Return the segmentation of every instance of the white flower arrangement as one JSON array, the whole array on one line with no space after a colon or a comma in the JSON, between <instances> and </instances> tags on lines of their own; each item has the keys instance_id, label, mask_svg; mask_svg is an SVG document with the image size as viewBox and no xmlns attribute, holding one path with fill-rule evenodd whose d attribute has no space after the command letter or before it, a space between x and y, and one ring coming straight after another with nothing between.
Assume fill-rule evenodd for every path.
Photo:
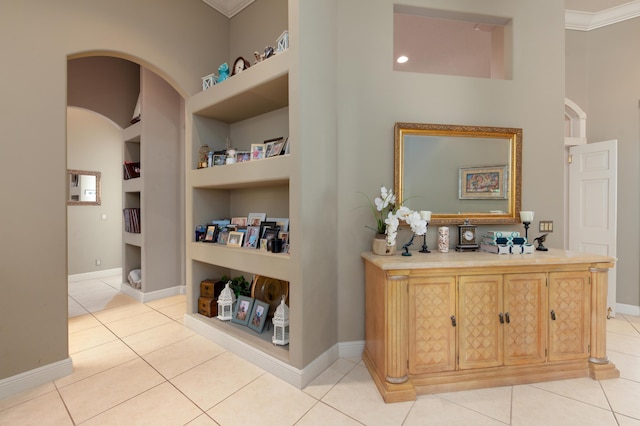
<instances>
[{"instance_id":1,"label":"white flower arrangement","mask_svg":"<svg viewBox=\"0 0 640 426\"><path fill-rule=\"evenodd\" d=\"M397 233L400 222L404 222L408 224L415 235L424 235L427 231L427 221L422 219L421 214L404 206L396 207L396 198L392 191L381 185L380 196L375 198L373 203L370 202L377 227L377 233L386 235L386 242L388 246L396 245Z\"/></svg>"}]
</instances>

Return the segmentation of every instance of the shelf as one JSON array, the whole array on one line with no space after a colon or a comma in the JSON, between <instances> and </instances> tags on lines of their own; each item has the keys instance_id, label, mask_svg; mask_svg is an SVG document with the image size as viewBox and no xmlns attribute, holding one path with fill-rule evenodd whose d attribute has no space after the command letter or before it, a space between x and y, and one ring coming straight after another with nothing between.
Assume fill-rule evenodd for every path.
<instances>
[{"instance_id":1,"label":"shelf","mask_svg":"<svg viewBox=\"0 0 640 426\"><path fill-rule=\"evenodd\" d=\"M189 177L190 185L195 188L236 189L255 187L271 186L288 183L291 173L292 161L290 155L284 155L265 159L194 170L189 173Z\"/></svg>"},{"instance_id":2,"label":"shelf","mask_svg":"<svg viewBox=\"0 0 640 426\"><path fill-rule=\"evenodd\" d=\"M128 127L123 129L122 133L124 142L140 142L142 128L141 121L138 122Z\"/></svg>"},{"instance_id":3,"label":"shelf","mask_svg":"<svg viewBox=\"0 0 640 426\"><path fill-rule=\"evenodd\" d=\"M273 325L266 324L263 333L259 334L248 327L228 321L222 321L215 318L211 318L195 313L185 315L191 320L196 321L209 327L214 331L222 332L224 335L237 340L261 351L265 354L285 363L289 363L289 345L281 346L273 344L271 340L273 332ZM223 347L227 347L223 342L219 342ZM214 341L219 340L214 338Z\"/></svg>"},{"instance_id":4,"label":"shelf","mask_svg":"<svg viewBox=\"0 0 640 426\"><path fill-rule=\"evenodd\" d=\"M123 192L141 192L142 188L142 179L140 178L131 178L133 179L123 180L122 186Z\"/></svg>"},{"instance_id":5,"label":"shelf","mask_svg":"<svg viewBox=\"0 0 640 426\"><path fill-rule=\"evenodd\" d=\"M285 107L289 104L288 78L289 68L289 51L287 50L273 57L252 66L248 69L191 97L188 101L187 106L190 113L215 119L227 123L234 123Z\"/></svg>"},{"instance_id":6,"label":"shelf","mask_svg":"<svg viewBox=\"0 0 640 426\"><path fill-rule=\"evenodd\" d=\"M290 256L285 253L272 253L253 248L233 247L229 247L221 244L198 242L191 242L188 246L188 257L192 260L240 271L245 271L252 274L263 275L287 281L291 281L291 267Z\"/></svg>"},{"instance_id":7,"label":"shelf","mask_svg":"<svg viewBox=\"0 0 640 426\"><path fill-rule=\"evenodd\" d=\"M123 241L125 244L134 245L132 246L142 247L142 235L141 233L137 233L123 232Z\"/></svg>"}]
</instances>

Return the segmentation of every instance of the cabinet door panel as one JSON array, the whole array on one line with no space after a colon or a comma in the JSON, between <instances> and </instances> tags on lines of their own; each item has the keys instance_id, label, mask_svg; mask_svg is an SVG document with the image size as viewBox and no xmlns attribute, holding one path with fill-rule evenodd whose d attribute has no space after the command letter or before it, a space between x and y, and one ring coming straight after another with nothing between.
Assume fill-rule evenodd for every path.
<instances>
[{"instance_id":1,"label":"cabinet door panel","mask_svg":"<svg viewBox=\"0 0 640 426\"><path fill-rule=\"evenodd\" d=\"M589 334L589 319L590 297L588 281L589 277L589 272L558 272L549 274L549 361L583 358L588 356Z\"/></svg>"},{"instance_id":2,"label":"cabinet door panel","mask_svg":"<svg viewBox=\"0 0 640 426\"><path fill-rule=\"evenodd\" d=\"M504 337L505 365L513 365L545 362L546 336L546 274L542 273L534 274L511 274L505 275L504 290L504 308L506 320L504 326Z\"/></svg>"},{"instance_id":3,"label":"cabinet door panel","mask_svg":"<svg viewBox=\"0 0 640 426\"><path fill-rule=\"evenodd\" d=\"M459 369L467 369L492 367L502 365L503 361L503 327L498 318L503 304L502 297L503 276L499 275L482 275L480 276L460 276L459 281Z\"/></svg>"},{"instance_id":4,"label":"cabinet door panel","mask_svg":"<svg viewBox=\"0 0 640 426\"><path fill-rule=\"evenodd\" d=\"M412 279L410 283L409 296L409 373L414 374L441 371L455 370L456 336L456 329L450 317L456 315L455 277L449 276L447 277L433 277Z\"/></svg>"}]
</instances>

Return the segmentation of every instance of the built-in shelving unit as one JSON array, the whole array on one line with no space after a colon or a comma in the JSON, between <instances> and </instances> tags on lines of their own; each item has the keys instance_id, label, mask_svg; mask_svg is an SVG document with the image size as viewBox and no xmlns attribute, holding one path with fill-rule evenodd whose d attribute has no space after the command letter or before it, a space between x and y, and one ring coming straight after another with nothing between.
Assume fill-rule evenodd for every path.
<instances>
[{"instance_id":1,"label":"built-in shelving unit","mask_svg":"<svg viewBox=\"0 0 640 426\"><path fill-rule=\"evenodd\" d=\"M123 129L123 162L140 163L140 177L122 180L123 208L140 208L140 232L127 232L123 225L123 281L122 290L142 301L146 301L182 292L181 268L180 195L180 166L181 114L181 97L166 81L147 69L141 67L141 112L142 120ZM128 273L134 269L142 269L142 288L136 289L128 285Z\"/></svg>"}]
</instances>

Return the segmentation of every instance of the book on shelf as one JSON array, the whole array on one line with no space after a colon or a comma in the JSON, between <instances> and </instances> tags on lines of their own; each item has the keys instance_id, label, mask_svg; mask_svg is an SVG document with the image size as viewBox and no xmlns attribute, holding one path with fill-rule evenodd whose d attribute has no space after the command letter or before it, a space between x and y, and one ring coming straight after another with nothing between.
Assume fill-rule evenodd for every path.
<instances>
[{"instance_id":1,"label":"book on shelf","mask_svg":"<svg viewBox=\"0 0 640 426\"><path fill-rule=\"evenodd\" d=\"M125 232L132 233L141 233L140 218L140 208L124 208L123 211Z\"/></svg>"},{"instance_id":2,"label":"book on shelf","mask_svg":"<svg viewBox=\"0 0 640 426\"><path fill-rule=\"evenodd\" d=\"M140 166L140 162L125 162L123 166L123 174L124 180L127 180L140 177L140 173L141 169Z\"/></svg>"}]
</instances>

